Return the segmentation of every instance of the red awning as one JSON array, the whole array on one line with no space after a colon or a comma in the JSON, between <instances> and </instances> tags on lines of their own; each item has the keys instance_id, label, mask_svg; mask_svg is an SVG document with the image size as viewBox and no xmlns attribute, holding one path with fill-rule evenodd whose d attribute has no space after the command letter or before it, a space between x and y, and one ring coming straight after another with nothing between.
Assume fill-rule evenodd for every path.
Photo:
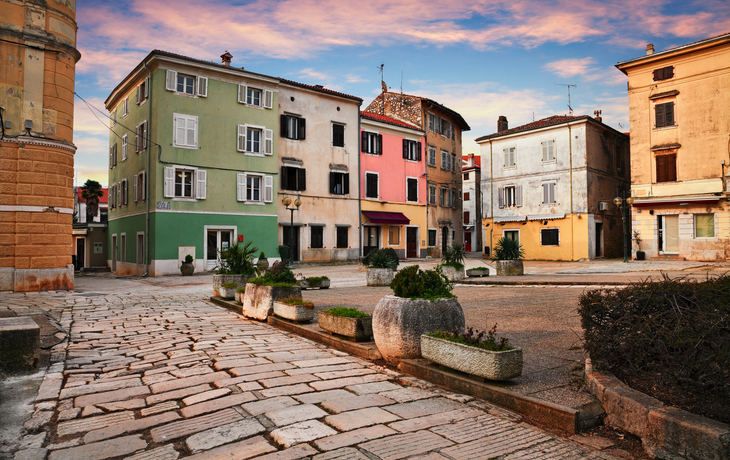
<instances>
[{"instance_id":1,"label":"red awning","mask_svg":"<svg viewBox=\"0 0 730 460\"><path fill-rule=\"evenodd\" d=\"M370 223L379 224L407 225L411 222L404 214L396 212L363 211L362 211L365 216L369 219Z\"/></svg>"}]
</instances>

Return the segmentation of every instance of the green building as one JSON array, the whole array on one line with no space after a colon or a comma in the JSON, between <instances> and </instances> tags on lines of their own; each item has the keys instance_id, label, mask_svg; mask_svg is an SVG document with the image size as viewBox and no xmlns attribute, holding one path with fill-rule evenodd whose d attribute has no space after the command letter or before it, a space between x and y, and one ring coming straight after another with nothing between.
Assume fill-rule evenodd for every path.
<instances>
[{"instance_id":1,"label":"green building","mask_svg":"<svg viewBox=\"0 0 730 460\"><path fill-rule=\"evenodd\" d=\"M210 270L218 264L218 251L240 241L251 242L270 257L277 256L277 177L278 79L250 72L230 66L231 55L226 52L219 64L156 50L150 53L111 93L105 103L111 118L109 166L109 264L113 272L120 275L151 275L178 274L181 261L189 254L194 257L196 271Z\"/></svg>"}]
</instances>

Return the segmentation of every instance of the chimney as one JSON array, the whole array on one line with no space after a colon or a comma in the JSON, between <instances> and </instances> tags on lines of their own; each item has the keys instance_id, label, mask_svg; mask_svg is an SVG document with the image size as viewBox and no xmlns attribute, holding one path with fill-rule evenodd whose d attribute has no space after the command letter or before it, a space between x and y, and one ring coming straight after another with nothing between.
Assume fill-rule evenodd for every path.
<instances>
[{"instance_id":1,"label":"chimney","mask_svg":"<svg viewBox=\"0 0 730 460\"><path fill-rule=\"evenodd\" d=\"M497 124L497 133L502 132L508 130L508 121L506 117L504 116L499 116Z\"/></svg>"},{"instance_id":2,"label":"chimney","mask_svg":"<svg viewBox=\"0 0 730 460\"><path fill-rule=\"evenodd\" d=\"M654 54L654 48L653 44L648 44L646 47L646 55L650 55Z\"/></svg>"},{"instance_id":3,"label":"chimney","mask_svg":"<svg viewBox=\"0 0 730 460\"><path fill-rule=\"evenodd\" d=\"M598 122L602 122L602 118L601 115L602 111L600 110L595 110L594 112L595 118Z\"/></svg>"},{"instance_id":4,"label":"chimney","mask_svg":"<svg viewBox=\"0 0 730 460\"><path fill-rule=\"evenodd\" d=\"M470 167L476 166L475 165L474 155L475 154L472 153L468 154L467 166Z\"/></svg>"},{"instance_id":5,"label":"chimney","mask_svg":"<svg viewBox=\"0 0 730 460\"><path fill-rule=\"evenodd\" d=\"M222 64L226 66L230 66L231 62L233 56L226 50L225 53L220 56L222 60Z\"/></svg>"}]
</instances>

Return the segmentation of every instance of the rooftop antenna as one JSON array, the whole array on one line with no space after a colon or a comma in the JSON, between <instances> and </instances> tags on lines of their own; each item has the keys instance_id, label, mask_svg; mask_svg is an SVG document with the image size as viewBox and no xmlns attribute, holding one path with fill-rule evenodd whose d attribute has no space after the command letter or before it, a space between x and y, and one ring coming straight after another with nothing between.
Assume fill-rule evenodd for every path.
<instances>
[{"instance_id":1,"label":"rooftop antenna","mask_svg":"<svg viewBox=\"0 0 730 460\"><path fill-rule=\"evenodd\" d=\"M403 94L403 71L402 69L401 75L401 79L400 90L402 96Z\"/></svg>"},{"instance_id":2,"label":"rooftop antenna","mask_svg":"<svg viewBox=\"0 0 730 460\"><path fill-rule=\"evenodd\" d=\"M387 92L387 86L383 79L384 71L384 63L381 63L380 67L379 65L379 70L381 78L381 86L382 90L381 97L382 104L381 105L381 115L384 115L385 105L385 92Z\"/></svg>"},{"instance_id":3,"label":"rooftop antenna","mask_svg":"<svg viewBox=\"0 0 730 460\"><path fill-rule=\"evenodd\" d=\"M575 84L556 84L554 85L561 86L566 86L568 90L568 106L570 115L574 114L573 113L573 110L571 106L570 93L570 88L573 87L577 87L577 85Z\"/></svg>"}]
</instances>

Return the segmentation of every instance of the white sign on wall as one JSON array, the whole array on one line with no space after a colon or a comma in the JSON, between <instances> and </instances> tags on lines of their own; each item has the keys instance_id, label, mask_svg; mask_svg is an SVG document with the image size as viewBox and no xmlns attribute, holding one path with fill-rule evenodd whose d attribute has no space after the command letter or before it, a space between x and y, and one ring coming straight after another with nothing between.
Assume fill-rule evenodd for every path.
<instances>
[{"instance_id":1,"label":"white sign on wall","mask_svg":"<svg viewBox=\"0 0 730 460\"><path fill-rule=\"evenodd\" d=\"M103 242L94 242L94 253L97 254L101 254L103 251Z\"/></svg>"}]
</instances>

